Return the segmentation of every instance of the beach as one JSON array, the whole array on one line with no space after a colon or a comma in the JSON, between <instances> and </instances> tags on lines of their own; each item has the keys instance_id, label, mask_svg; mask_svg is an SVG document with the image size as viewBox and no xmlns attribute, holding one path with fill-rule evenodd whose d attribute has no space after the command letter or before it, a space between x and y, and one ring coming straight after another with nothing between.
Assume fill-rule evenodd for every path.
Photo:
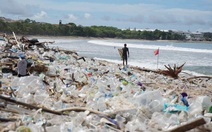
<instances>
[{"instance_id":1,"label":"beach","mask_svg":"<svg viewBox=\"0 0 212 132\"><path fill-rule=\"evenodd\" d=\"M34 62L34 66L41 65L49 70L38 73L38 70L31 71L29 76L22 77L18 77L9 73L2 73L1 79L2 85L0 90L1 96L1 119L15 119L10 121L0 123L0 128L2 131L29 130L37 132L47 131L47 132L92 131L128 131L132 132L137 131L171 131L197 119L204 119L204 123L195 125L189 131L208 131L212 130L211 116L212 112L210 108L212 109L212 79L210 75L190 74L187 72L180 72L177 79L157 73L151 71L151 69L156 70L156 68L142 67L134 65L132 59L128 68L123 68L121 61L109 61L111 56L105 59L101 56L92 57L92 52L84 50L79 52L70 45L71 49L67 48L66 40L61 38L52 45L48 44L51 50L46 50L42 48L29 49L23 52L30 60ZM78 48L83 48L83 40L73 40L73 43L78 43ZM114 49L114 45L107 45L108 49L99 51L106 54L108 50L114 52L117 50L112 51L111 47ZM53 40L56 38L38 38L41 42ZM96 46L92 45L91 49L97 53ZM192 52L198 52L207 51L197 49ZM18 101L11 103L8 98ZM146 52L150 52L158 46L152 48ZM122 46L123 42L116 46L116 42L115 47ZM131 50L132 55L137 50ZM57 46L63 42L62 47ZM204 66L209 64L205 61ZM151 66L155 67L156 62ZM92 39L92 44L94 43L98 46ZM84 49L89 49L90 45ZM166 65L166 62L161 63ZM180 66L183 63L179 62ZM165 67L161 65L160 68ZM24 104L19 103L24 102Z\"/></svg>"}]
</instances>

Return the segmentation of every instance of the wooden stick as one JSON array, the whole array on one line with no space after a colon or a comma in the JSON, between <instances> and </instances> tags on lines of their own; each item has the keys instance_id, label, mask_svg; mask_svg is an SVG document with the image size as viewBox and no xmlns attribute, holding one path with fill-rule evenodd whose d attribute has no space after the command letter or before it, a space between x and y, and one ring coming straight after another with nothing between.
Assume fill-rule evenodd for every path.
<instances>
[{"instance_id":1,"label":"wooden stick","mask_svg":"<svg viewBox=\"0 0 212 132\"><path fill-rule=\"evenodd\" d=\"M88 111L92 113L102 115L108 117L109 117L109 115L105 113L95 110L90 109L85 107L70 107L72 108L67 108L59 110L56 111L60 113L62 112L69 111Z\"/></svg>"},{"instance_id":2,"label":"wooden stick","mask_svg":"<svg viewBox=\"0 0 212 132\"><path fill-rule=\"evenodd\" d=\"M16 100L6 97L5 97L1 95L0 94L0 99L10 102L20 105L33 109L38 109L36 110L41 109L42 109L42 111L54 114L58 115L62 115L64 113L55 111L49 109L36 106L22 102Z\"/></svg>"},{"instance_id":3,"label":"wooden stick","mask_svg":"<svg viewBox=\"0 0 212 132\"><path fill-rule=\"evenodd\" d=\"M109 117L107 116L110 116L102 112L94 110L84 107L73 107L59 110L55 111L49 109L36 106L30 104L26 104L26 103L14 100L7 97L5 97L1 95L0 94L0 99L4 99L3 100L11 102L17 104L25 106L32 109L42 109L42 111L52 113L52 114L63 115L65 111L78 111L76 112L81 111L91 111L89 112L101 115Z\"/></svg>"},{"instance_id":4,"label":"wooden stick","mask_svg":"<svg viewBox=\"0 0 212 132\"><path fill-rule=\"evenodd\" d=\"M13 89L9 86L10 91L11 89L11 95L12 93L15 98L16 96L16 95Z\"/></svg>"},{"instance_id":5,"label":"wooden stick","mask_svg":"<svg viewBox=\"0 0 212 132\"><path fill-rule=\"evenodd\" d=\"M205 78L212 79L212 76L196 76L192 77L186 79L189 80L200 78Z\"/></svg>"},{"instance_id":6,"label":"wooden stick","mask_svg":"<svg viewBox=\"0 0 212 132\"><path fill-rule=\"evenodd\" d=\"M16 121L18 119L12 118L0 118L0 122L7 122L12 121Z\"/></svg>"},{"instance_id":7,"label":"wooden stick","mask_svg":"<svg viewBox=\"0 0 212 132\"><path fill-rule=\"evenodd\" d=\"M178 127L171 130L168 132L184 132L192 129L205 124L206 122L203 118L199 118L195 120L186 124L179 126Z\"/></svg>"},{"instance_id":8,"label":"wooden stick","mask_svg":"<svg viewBox=\"0 0 212 132\"><path fill-rule=\"evenodd\" d=\"M18 45L19 44L15 34L16 33L12 32L14 37L17 44ZM19 46L19 48L20 48L20 47Z\"/></svg>"},{"instance_id":9,"label":"wooden stick","mask_svg":"<svg viewBox=\"0 0 212 132\"><path fill-rule=\"evenodd\" d=\"M5 109L1 108L0 109L2 111L9 112L17 114L19 114L17 111L4 108Z\"/></svg>"}]
</instances>

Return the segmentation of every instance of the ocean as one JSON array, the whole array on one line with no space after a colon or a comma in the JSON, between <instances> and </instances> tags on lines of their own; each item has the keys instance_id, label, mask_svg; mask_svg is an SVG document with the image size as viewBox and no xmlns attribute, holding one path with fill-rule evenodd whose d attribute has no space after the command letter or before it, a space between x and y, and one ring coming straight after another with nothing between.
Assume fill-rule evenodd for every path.
<instances>
[{"instance_id":1,"label":"ocean","mask_svg":"<svg viewBox=\"0 0 212 132\"><path fill-rule=\"evenodd\" d=\"M186 42L164 41L150 41L142 40L120 39L99 39L91 38L93 39L85 38L51 38L38 38L39 42L48 41L55 41L55 43L48 46L53 47L59 47L65 49L74 50L81 56L89 57L91 58L104 60L117 63L122 64L122 61L120 57L118 52L118 48L122 48L125 43L129 49L130 53L130 58L129 56L128 64L134 66L138 66L142 68L155 69L166 69L164 65L174 66L175 63L178 67L184 63L183 72L195 75L212 75L212 43L196 42ZM159 47L159 54L154 56L154 51L158 49Z\"/></svg>"}]
</instances>

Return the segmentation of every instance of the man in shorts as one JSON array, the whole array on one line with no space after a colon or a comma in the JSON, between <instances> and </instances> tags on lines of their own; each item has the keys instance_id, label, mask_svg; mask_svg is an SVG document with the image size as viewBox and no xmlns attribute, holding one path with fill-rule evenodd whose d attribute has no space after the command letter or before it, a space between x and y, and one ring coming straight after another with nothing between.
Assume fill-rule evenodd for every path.
<instances>
[{"instance_id":1,"label":"man in shorts","mask_svg":"<svg viewBox=\"0 0 212 132\"><path fill-rule=\"evenodd\" d=\"M123 60L123 65L125 68L125 62L127 67L127 60L129 56L129 50L126 43L125 45L124 43L124 47L122 48L123 52L122 56Z\"/></svg>"}]
</instances>

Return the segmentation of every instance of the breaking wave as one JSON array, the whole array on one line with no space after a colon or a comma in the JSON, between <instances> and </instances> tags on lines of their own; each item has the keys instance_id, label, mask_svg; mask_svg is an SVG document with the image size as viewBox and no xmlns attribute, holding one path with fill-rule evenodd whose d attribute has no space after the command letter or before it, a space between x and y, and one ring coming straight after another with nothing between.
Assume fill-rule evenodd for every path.
<instances>
[{"instance_id":1,"label":"breaking wave","mask_svg":"<svg viewBox=\"0 0 212 132\"><path fill-rule=\"evenodd\" d=\"M164 46L160 45L154 45L144 44L140 43L142 44L127 43L128 47L131 48L149 49L155 49L160 48L160 50L176 51L190 52L203 53L212 53L212 50L206 49L196 49L192 48L180 47L176 47L172 45L168 45ZM97 40L91 40L87 42L89 43L97 45L111 46L116 47L123 47L123 43L113 42L109 42Z\"/></svg>"}]
</instances>

